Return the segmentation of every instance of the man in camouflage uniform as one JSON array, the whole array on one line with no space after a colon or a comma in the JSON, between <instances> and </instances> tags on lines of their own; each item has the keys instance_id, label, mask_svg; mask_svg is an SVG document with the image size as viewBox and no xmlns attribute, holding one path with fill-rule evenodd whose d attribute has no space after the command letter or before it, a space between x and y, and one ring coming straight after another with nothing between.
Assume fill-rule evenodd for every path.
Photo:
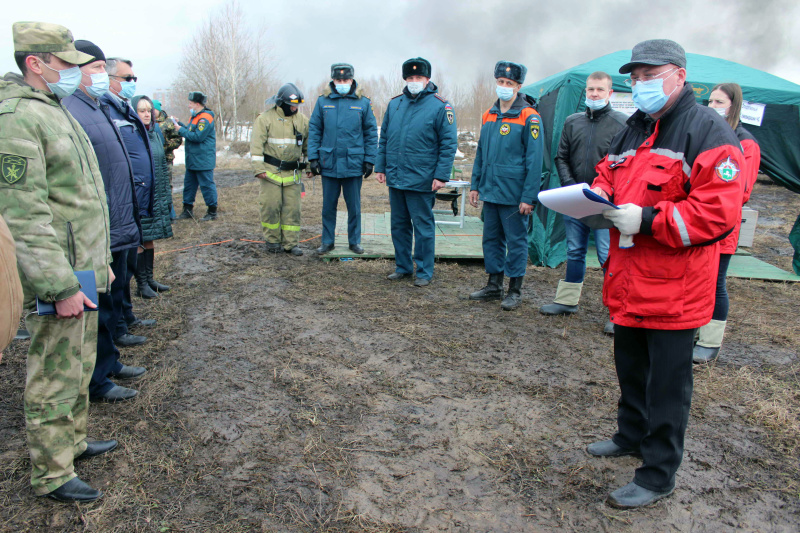
<instances>
[{"instance_id":1,"label":"man in camouflage uniform","mask_svg":"<svg viewBox=\"0 0 800 533\"><path fill-rule=\"evenodd\" d=\"M260 181L261 222L268 252L278 253L282 250L295 256L304 255L299 246L299 237L301 221L301 174L307 163L301 161L307 156L307 141L309 133L309 120L305 115L298 113L298 106L304 103L303 95L293 83L287 83L280 88L269 109L257 117L251 135L251 157L254 174Z\"/></svg>"},{"instance_id":2,"label":"man in camouflage uniform","mask_svg":"<svg viewBox=\"0 0 800 533\"><path fill-rule=\"evenodd\" d=\"M75 91L82 77L77 66L92 58L76 50L69 29L49 23L19 22L13 24L14 56L23 76L11 72L0 79L0 210L16 242L18 268L22 284L28 329L31 335L24 402L27 436L32 468L32 485L35 493L63 501L92 501L103 495L76 477L72 460L103 454L117 446L116 441L87 442L88 387L96 357L98 322L97 312L84 313L84 309L96 307L83 293L74 271L94 270L98 291L108 291L111 281L109 220L104 185L93 148L87 136L59 100ZM56 316L40 316L35 313L36 298L55 303Z\"/></svg>"},{"instance_id":3,"label":"man in camouflage uniform","mask_svg":"<svg viewBox=\"0 0 800 533\"><path fill-rule=\"evenodd\" d=\"M157 120L164 137L164 145L165 157L170 168L170 184L171 182L171 175L175 157L174 152L183 144L183 138L179 135L176 127L172 121L167 119L167 115L165 111L159 108L158 113L158 118Z\"/></svg>"}]
</instances>

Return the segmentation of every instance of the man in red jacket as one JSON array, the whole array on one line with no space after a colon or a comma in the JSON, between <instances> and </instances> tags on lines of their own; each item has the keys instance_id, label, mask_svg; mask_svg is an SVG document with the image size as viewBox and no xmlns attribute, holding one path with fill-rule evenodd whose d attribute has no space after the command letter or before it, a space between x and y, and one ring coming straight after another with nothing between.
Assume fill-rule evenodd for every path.
<instances>
[{"instance_id":1,"label":"man in red jacket","mask_svg":"<svg viewBox=\"0 0 800 533\"><path fill-rule=\"evenodd\" d=\"M716 112L697 103L691 85L686 82L686 59L683 47L670 40L649 40L634 46L631 61L620 68L620 73L629 75L637 110L611 144L608 155L598 165L593 190L620 206L602 214L613 226L602 296L615 325L615 362L621 393L618 410L618 430L611 440L590 444L586 450L592 455L606 457L641 455L644 463L636 470L633 482L611 493L606 502L616 508L637 508L671 495L682 456L693 387L692 362L694 330L710 321L713 310L720 241L736 227L742 202L744 159L738 139L731 128Z\"/></svg>"}]
</instances>

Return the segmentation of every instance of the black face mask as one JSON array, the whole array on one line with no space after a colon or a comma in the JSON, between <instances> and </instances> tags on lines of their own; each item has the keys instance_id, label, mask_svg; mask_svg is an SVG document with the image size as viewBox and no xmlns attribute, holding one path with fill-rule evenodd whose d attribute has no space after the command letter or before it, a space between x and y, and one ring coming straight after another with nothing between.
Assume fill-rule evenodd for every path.
<instances>
[{"instance_id":1,"label":"black face mask","mask_svg":"<svg viewBox=\"0 0 800 533\"><path fill-rule=\"evenodd\" d=\"M291 110L291 106L290 105L286 103L282 103L280 106L286 116L291 116L297 113L297 109L293 110Z\"/></svg>"}]
</instances>

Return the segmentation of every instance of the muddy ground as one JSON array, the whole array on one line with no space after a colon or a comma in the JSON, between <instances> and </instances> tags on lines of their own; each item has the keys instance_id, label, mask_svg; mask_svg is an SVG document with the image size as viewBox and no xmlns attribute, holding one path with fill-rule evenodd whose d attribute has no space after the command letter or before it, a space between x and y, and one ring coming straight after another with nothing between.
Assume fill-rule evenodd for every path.
<instances>
[{"instance_id":1,"label":"muddy ground","mask_svg":"<svg viewBox=\"0 0 800 533\"><path fill-rule=\"evenodd\" d=\"M28 485L29 468L22 411L26 342L12 344L0 365L0 531L422 532L655 531L800 531L800 445L798 355L800 285L730 279L730 327L719 363L696 369L692 415L675 495L650 508L623 513L603 504L606 494L631 480L637 460L589 458L583 447L614 432L618 392L612 359L612 340L601 333L606 316L600 300L601 273L589 271L579 314L569 318L543 317L536 309L551 300L563 269L528 268L522 309L503 313L497 303L472 303L465 296L486 281L480 262L437 262L434 282L426 290L384 279L393 268L389 261L321 262L311 251L319 244L321 195L319 182L303 201L303 258L267 255L260 245L241 240L261 240L256 199L258 189L248 171L220 171L220 219L212 223L176 222L174 239L157 242L157 251L167 252L206 243L229 242L157 255L157 277L173 289L154 301L134 301L140 317L159 319L145 346L123 349L123 363L147 366L148 374L134 385L142 392L134 402L90 407L89 437L119 439L116 452L78 465L78 475L106 493L103 500L89 505L62 505L34 497ZM800 209L800 196L761 182L750 204L762 212L754 254L787 270L792 252L786 236ZM363 204L367 212L388 211L387 190L370 179L364 185Z\"/></svg>"}]
</instances>

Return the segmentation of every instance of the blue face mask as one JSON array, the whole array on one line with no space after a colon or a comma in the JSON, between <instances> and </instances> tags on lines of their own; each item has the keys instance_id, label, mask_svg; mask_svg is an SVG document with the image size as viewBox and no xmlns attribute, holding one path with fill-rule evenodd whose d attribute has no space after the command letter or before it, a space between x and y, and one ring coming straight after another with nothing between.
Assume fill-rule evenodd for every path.
<instances>
[{"instance_id":1,"label":"blue face mask","mask_svg":"<svg viewBox=\"0 0 800 533\"><path fill-rule=\"evenodd\" d=\"M585 102L586 107L594 111L597 111L604 108L608 102L605 100L592 100L586 97Z\"/></svg>"},{"instance_id":2,"label":"blue face mask","mask_svg":"<svg viewBox=\"0 0 800 533\"><path fill-rule=\"evenodd\" d=\"M514 95L514 89L509 87L496 86L496 94L500 100L507 101L511 100Z\"/></svg>"},{"instance_id":3,"label":"blue face mask","mask_svg":"<svg viewBox=\"0 0 800 533\"><path fill-rule=\"evenodd\" d=\"M652 114L661 110L677 87L668 95L664 93L663 87L664 81L676 73L677 69L671 74L664 79L659 78L648 81L637 81L632 90L634 105L643 112L648 114Z\"/></svg>"},{"instance_id":4,"label":"blue face mask","mask_svg":"<svg viewBox=\"0 0 800 533\"><path fill-rule=\"evenodd\" d=\"M423 82L408 82L407 87L410 93L413 95L419 94L424 88L424 86Z\"/></svg>"},{"instance_id":5,"label":"blue face mask","mask_svg":"<svg viewBox=\"0 0 800 533\"><path fill-rule=\"evenodd\" d=\"M190 108L190 112L192 117L195 117L197 115L197 111L193 108Z\"/></svg>"},{"instance_id":6,"label":"blue face mask","mask_svg":"<svg viewBox=\"0 0 800 533\"><path fill-rule=\"evenodd\" d=\"M82 75L81 71L77 66L62 70L57 70L50 67L41 61L41 64L52 71L59 73L59 81L52 84L43 79L52 93L56 95L60 100L72 94L79 87Z\"/></svg>"},{"instance_id":7,"label":"blue face mask","mask_svg":"<svg viewBox=\"0 0 800 533\"><path fill-rule=\"evenodd\" d=\"M131 81L120 81L121 88L119 94L120 97L126 99L131 99L135 95L136 91L136 83Z\"/></svg>"},{"instance_id":8,"label":"blue face mask","mask_svg":"<svg viewBox=\"0 0 800 533\"><path fill-rule=\"evenodd\" d=\"M93 84L87 87L85 86L87 93L94 98L99 98L109 90L109 77L107 73L97 73L89 75Z\"/></svg>"},{"instance_id":9,"label":"blue face mask","mask_svg":"<svg viewBox=\"0 0 800 533\"><path fill-rule=\"evenodd\" d=\"M345 95L349 93L351 89L351 85L349 84L341 84L335 83L334 85L336 90L338 94L343 95Z\"/></svg>"}]
</instances>

